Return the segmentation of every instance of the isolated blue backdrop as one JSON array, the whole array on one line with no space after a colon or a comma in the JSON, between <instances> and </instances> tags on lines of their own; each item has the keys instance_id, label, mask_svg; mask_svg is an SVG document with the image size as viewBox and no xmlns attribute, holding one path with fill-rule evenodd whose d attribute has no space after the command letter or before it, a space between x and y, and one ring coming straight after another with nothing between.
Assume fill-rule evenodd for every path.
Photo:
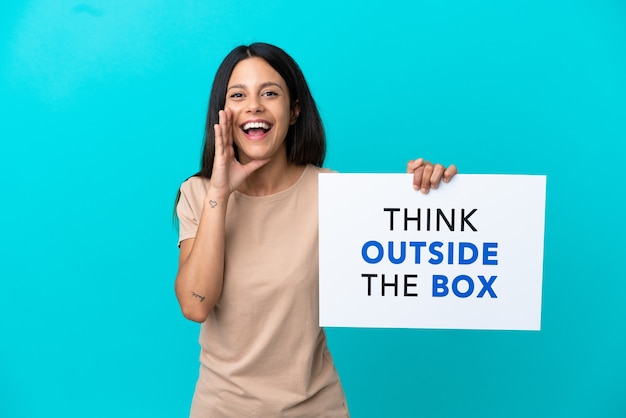
<instances>
[{"instance_id":1,"label":"isolated blue backdrop","mask_svg":"<svg viewBox=\"0 0 626 418\"><path fill-rule=\"evenodd\" d=\"M626 328L623 185L626 132L626 4L620 0L502 1L245 1L29 1L2 2L0 10L0 179L2 231L0 253L0 417L185 417L198 369L198 325L184 320L172 292L178 252L170 215L178 184L198 168L204 117L213 74L222 58L236 45L260 40L280 45L301 64L326 123L329 143L327 166L343 172L403 172L406 159L421 156L447 164L455 162L463 172L548 174L542 331L538 332L500 332L423 330L329 329L329 339L354 417L625 417L626 409Z\"/></svg>"}]
</instances>

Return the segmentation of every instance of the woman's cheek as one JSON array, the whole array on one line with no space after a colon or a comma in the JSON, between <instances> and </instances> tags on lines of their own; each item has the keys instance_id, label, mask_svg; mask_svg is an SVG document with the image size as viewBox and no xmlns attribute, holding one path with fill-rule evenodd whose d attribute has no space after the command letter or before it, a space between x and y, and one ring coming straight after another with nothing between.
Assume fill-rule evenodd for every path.
<instances>
[{"instance_id":1,"label":"woman's cheek","mask_svg":"<svg viewBox=\"0 0 626 418\"><path fill-rule=\"evenodd\" d=\"M231 111L233 118L239 115L242 106L236 102L226 100L226 102L224 106L225 109L229 109Z\"/></svg>"}]
</instances>

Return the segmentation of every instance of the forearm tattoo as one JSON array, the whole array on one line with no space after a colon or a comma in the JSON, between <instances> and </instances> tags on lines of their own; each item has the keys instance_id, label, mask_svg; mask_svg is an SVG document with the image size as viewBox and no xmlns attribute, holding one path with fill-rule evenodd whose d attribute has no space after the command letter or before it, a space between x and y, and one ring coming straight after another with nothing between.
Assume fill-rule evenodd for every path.
<instances>
[{"instance_id":1,"label":"forearm tattoo","mask_svg":"<svg viewBox=\"0 0 626 418\"><path fill-rule=\"evenodd\" d=\"M197 298L201 300L199 301L202 302L205 300L205 296L200 295L194 292L192 292L192 295Z\"/></svg>"},{"instance_id":2,"label":"forearm tattoo","mask_svg":"<svg viewBox=\"0 0 626 418\"><path fill-rule=\"evenodd\" d=\"M215 208L217 206L217 202L213 200L209 200L209 205L210 203L211 208Z\"/></svg>"}]
</instances>

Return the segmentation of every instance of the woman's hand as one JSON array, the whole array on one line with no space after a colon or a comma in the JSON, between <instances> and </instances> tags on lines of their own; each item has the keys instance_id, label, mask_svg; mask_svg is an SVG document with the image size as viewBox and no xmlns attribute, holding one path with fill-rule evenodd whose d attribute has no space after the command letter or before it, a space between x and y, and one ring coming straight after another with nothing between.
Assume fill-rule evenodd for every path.
<instances>
[{"instance_id":1,"label":"woman's hand","mask_svg":"<svg viewBox=\"0 0 626 418\"><path fill-rule=\"evenodd\" d=\"M447 168L440 164L434 164L424 160L423 157L415 160L410 160L407 164L407 173L413 174L413 186L415 190L421 190L422 193L427 194L431 188L433 189L437 189L442 179L446 183L450 181L454 175L458 173L458 171L455 165L451 165Z\"/></svg>"},{"instance_id":2,"label":"woman's hand","mask_svg":"<svg viewBox=\"0 0 626 418\"><path fill-rule=\"evenodd\" d=\"M219 123L214 125L215 143L215 152L213 168L211 179L211 188L227 197L241 185L246 178L256 170L267 163L270 159L258 160L253 160L244 165L236 160L233 145L232 111L229 108L219 111Z\"/></svg>"}]
</instances>

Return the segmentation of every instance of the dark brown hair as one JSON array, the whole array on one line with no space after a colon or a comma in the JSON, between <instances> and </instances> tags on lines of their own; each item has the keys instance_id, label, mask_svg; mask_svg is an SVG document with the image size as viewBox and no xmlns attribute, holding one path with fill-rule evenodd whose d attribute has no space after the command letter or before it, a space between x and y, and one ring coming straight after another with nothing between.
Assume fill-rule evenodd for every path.
<instances>
[{"instance_id":1,"label":"dark brown hair","mask_svg":"<svg viewBox=\"0 0 626 418\"><path fill-rule=\"evenodd\" d=\"M326 148L324 128L317 107L301 70L296 62L285 52L276 46L264 43L254 43L248 46L240 46L231 51L223 61L218 69L213 82L205 125L204 142L200 171L195 175L211 178L214 158L215 142L213 126L218 122L218 111L224 109L228 84L234 67L243 60L253 57L258 57L266 61L285 80L290 96L290 102L292 109L297 100L300 106L300 113L295 124L290 126L285 139L288 161L297 165L313 164L320 167L324 162Z\"/></svg>"},{"instance_id":2,"label":"dark brown hair","mask_svg":"<svg viewBox=\"0 0 626 418\"><path fill-rule=\"evenodd\" d=\"M315 102L310 92L308 85L300 68L293 58L280 48L266 43L254 43L247 46L243 45L235 48L223 60L217 71L213 82L206 119L204 135L204 141L200 171L193 175L207 178L211 178L213 166L215 149L214 125L219 121L218 112L224 109L228 84L234 68L239 62L252 57L258 57L266 61L284 80L289 91L291 108L298 101L300 108L300 113L294 125L289 127L285 141L288 162L298 165L312 164L318 166L322 166L325 156L326 148L325 131ZM175 200L177 205L180 196L180 190ZM237 149L235 145L235 155L237 159Z\"/></svg>"}]
</instances>

